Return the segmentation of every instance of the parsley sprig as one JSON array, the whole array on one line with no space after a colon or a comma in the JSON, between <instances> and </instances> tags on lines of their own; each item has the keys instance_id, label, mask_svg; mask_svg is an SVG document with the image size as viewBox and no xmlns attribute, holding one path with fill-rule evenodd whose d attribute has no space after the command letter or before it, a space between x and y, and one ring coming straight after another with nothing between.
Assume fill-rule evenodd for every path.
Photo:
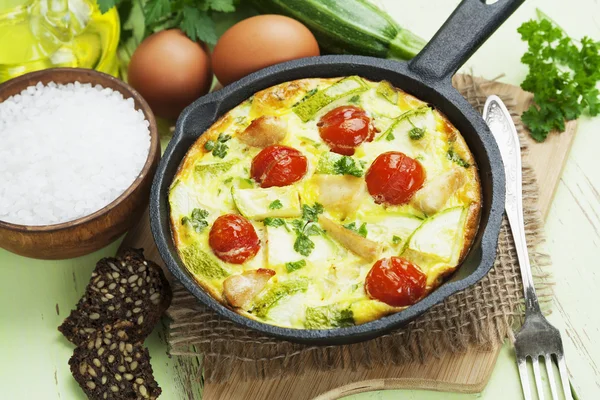
<instances>
[{"instance_id":1,"label":"parsley sprig","mask_svg":"<svg viewBox=\"0 0 600 400\"><path fill-rule=\"evenodd\" d=\"M279 199L277 199L275 200L269 204L268 208L272 210L280 209L284 206L283 205Z\"/></svg>"},{"instance_id":2,"label":"parsley sprig","mask_svg":"<svg viewBox=\"0 0 600 400\"><path fill-rule=\"evenodd\" d=\"M296 239L294 243L294 250L305 257L309 256L315 248L315 244L310 238L310 236L320 235L324 232L316 223L318 219L318 215L324 212L323 205L316 203L311 207L305 204L302 207L302 219L292 221L292 225L293 229L296 234Z\"/></svg>"},{"instance_id":3,"label":"parsley sprig","mask_svg":"<svg viewBox=\"0 0 600 400\"><path fill-rule=\"evenodd\" d=\"M204 146L205 149L212 152L213 156L223 159L227 154L229 147L225 143L231 139L231 135L225 135L222 133L220 133L216 141L210 140L207 141Z\"/></svg>"},{"instance_id":4,"label":"parsley sprig","mask_svg":"<svg viewBox=\"0 0 600 400\"><path fill-rule=\"evenodd\" d=\"M182 225L190 225L195 232L200 233L208 226L208 222L206 220L209 214L209 212L203 209L194 208L190 216L184 216L181 220Z\"/></svg>"},{"instance_id":5,"label":"parsley sprig","mask_svg":"<svg viewBox=\"0 0 600 400\"><path fill-rule=\"evenodd\" d=\"M362 177L364 173L363 166L359 163L353 158L349 156L343 156L334 163L333 170L335 174L344 175L351 175L357 177Z\"/></svg>"},{"instance_id":6,"label":"parsley sprig","mask_svg":"<svg viewBox=\"0 0 600 400\"><path fill-rule=\"evenodd\" d=\"M366 238L368 233L368 231L366 227L366 223L362 223L358 229L356 222L353 222L342 226L344 226L347 229L353 231L361 236Z\"/></svg>"},{"instance_id":7,"label":"parsley sprig","mask_svg":"<svg viewBox=\"0 0 600 400\"><path fill-rule=\"evenodd\" d=\"M531 20L521 25L518 29L522 39L528 43L529 49L520 60L529 67L529 72L521 85L523 89L534 93L534 104L522 116L522 120L529 129L533 138L540 142L545 140L551 130L562 132L565 128L565 121L576 119L585 111L593 117L600 113L599 91L595 86L600 77L600 43L584 36L579 42L572 39L559 27L538 10L539 21Z\"/></svg>"}]
</instances>

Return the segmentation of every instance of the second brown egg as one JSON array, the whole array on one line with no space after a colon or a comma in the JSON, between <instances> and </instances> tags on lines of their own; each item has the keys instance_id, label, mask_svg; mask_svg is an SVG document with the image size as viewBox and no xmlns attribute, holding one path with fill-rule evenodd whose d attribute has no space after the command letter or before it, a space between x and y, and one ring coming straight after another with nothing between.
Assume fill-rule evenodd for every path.
<instances>
[{"instance_id":1,"label":"second brown egg","mask_svg":"<svg viewBox=\"0 0 600 400\"><path fill-rule=\"evenodd\" d=\"M278 15L260 15L243 20L230 28L222 35L214 49L212 56L213 71L221 84L226 85L262 68L282 62L305 57L320 55L318 43L310 31L301 23L291 18Z\"/></svg>"}]
</instances>

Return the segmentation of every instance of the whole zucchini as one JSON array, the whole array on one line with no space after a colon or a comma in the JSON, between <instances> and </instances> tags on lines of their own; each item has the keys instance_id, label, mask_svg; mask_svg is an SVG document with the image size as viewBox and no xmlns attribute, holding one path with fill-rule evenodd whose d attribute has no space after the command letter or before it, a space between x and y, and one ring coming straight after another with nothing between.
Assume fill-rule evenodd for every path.
<instances>
[{"instance_id":1,"label":"whole zucchini","mask_svg":"<svg viewBox=\"0 0 600 400\"><path fill-rule=\"evenodd\" d=\"M408 60L414 57L425 45L426 41L409 31L401 27L383 11L367 0L251 0L250 3L260 12L266 14L282 14L300 21L310 29L325 52L337 54L355 54L386 58Z\"/></svg>"}]
</instances>

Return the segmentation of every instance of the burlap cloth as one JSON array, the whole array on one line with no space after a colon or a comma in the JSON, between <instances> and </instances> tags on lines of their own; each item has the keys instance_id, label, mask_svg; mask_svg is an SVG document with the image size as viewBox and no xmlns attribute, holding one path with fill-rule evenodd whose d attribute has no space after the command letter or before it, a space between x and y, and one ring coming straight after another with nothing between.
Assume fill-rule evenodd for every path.
<instances>
[{"instance_id":1,"label":"burlap cloth","mask_svg":"<svg viewBox=\"0 0 600 400\"><path fill-rule=\"evenodd\" d=\"M488 275L475 285L450 297L404 327L376 339L357 344L338 346L314 346L297 344L269 337L237 325L219 316L198 301L178 283L174 284L174 294L172 304L167 314L171 320L167 336L171 355L190 356L202 361L205 382L226 382L234 365L240 367L246 378L256 378L280 376L291 373L297 374L309 369L349 368L396 364L438 356L446 352L461 352L472 346L482 349L490 348L512 334L522 315L522 287L516 253L508 225L505 218L499 235L498 254L495 265ZM537 186L533 172L529 166L523 164L523 179L525 226L531 258L541 303L548 302L550 297L550 284L543 270L549 263L549 256L537 250L543 239L543 223L536 207ZM462 76L461 93L481 112L486 98L485 84L477 83L469 76ZM523 130L518 116L513 115L519 134L523 137ZM514 106L514 99L503 98L509 109Z\"/></svg>"}]
</instances>

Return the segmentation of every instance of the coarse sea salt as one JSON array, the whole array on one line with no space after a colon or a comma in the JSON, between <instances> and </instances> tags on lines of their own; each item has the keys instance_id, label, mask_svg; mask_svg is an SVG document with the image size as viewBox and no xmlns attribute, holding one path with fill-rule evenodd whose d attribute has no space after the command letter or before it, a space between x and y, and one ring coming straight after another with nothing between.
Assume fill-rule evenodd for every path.
<instances>
[{"instance_id":1,"label":"coarse sea salt","mask_svg":"<svg viewBox=\"0 0 600 400\"><path fill-rule=\"evenodd\" d=\"M25 225L50 225L69 221L91 214L112 202L126 190L139 175L147 158L150 147L149 123L145 118L143 112L135 109L133 99L124 99L121 93L99 85L83 84L77 82L64 85L52 83L45 85L39 83L24 90L0 103L0 221Z\"/></svg>"}]
</instances>

